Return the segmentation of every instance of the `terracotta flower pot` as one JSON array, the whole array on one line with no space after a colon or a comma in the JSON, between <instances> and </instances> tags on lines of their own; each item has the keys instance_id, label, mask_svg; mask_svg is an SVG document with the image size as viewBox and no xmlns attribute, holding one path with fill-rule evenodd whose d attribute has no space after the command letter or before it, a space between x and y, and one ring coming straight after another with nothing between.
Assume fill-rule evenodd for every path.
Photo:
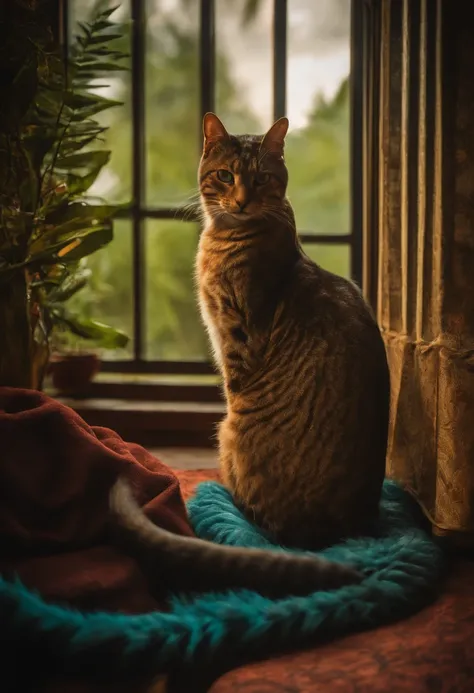
<instances>
[{"instance_id":1,"label":"terracotta flower pot","mask_svg":"<svg viewBox=\"0 0 474 693\"><path fill-rule=\"evenodd\" d=\"M64 394L82 394L86 392L89 384L100 368L100 358L94 353L56 353L51 356L49 369L52 377L52 381L55 389Z\"/></svg>"}]
</instances>

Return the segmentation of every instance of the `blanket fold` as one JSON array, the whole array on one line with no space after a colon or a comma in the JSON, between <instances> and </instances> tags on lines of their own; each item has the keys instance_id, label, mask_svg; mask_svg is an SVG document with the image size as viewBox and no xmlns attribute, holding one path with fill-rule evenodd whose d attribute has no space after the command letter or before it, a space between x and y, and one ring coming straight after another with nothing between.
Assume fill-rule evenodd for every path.
<instances>
[{"instance_id":1,"label":"blanket fold","mask_svg":"<svg viewBox=\"0 0 474 693\"><path fill-rule=\"evenodd\" d=\"M108 493L119 474L126 473L139 503L154 522L176 533L192 536L178 482L171 470L140 446L124 442L114 431L90 426L70 408L40 392L2 387L0 391L0 438L2 445L0 453L0 572L4 575L17 574L27 587L36 588L46 599L63 601L84 609L101 608L137 612L158 608L157 600L148 592L145 580L134 561L107 545L105 531L108 514Z\"/></svg>"}]
</instances>

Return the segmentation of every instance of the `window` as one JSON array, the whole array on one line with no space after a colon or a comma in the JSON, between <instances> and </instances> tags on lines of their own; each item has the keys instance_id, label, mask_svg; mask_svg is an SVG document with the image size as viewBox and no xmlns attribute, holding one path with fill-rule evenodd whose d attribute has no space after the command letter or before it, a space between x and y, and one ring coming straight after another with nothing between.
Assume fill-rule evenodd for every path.
<instances>
[{"instance_id":1,"label":"window","mask_svg":"<svg viewBox=\"0 0 474 693\"><path fill-rule=\"evenodd\" d=\"M116 222L114 243L88 260L94 272L94 284L79 298L84 310L93 310L111 324L126 330L131 338L128 350L109 353L102 369L115 373L213 374L206 336L199 319L194 290L194 260L200 228L187 203L196 189L196 171L202 142L201 121L205 111L215 110L231 132L264 132L274 119L287 113L291 122L285 153L290 173L289 195L293 204L302 241L307 254L328 269L361 281L361 229L351 223L350 176L350 0L131 0L124 0L112 17L121 24L121 46L130 52L130 72L111 72L107 92L126 104L103 114L103 122L110 126L105 144L112 150L112 160L95 183L93 192L113 202L127 203ZM98 0L68 0L68 27L73 33L75 22L86 19Z\"/></svg>"}]
</instances>

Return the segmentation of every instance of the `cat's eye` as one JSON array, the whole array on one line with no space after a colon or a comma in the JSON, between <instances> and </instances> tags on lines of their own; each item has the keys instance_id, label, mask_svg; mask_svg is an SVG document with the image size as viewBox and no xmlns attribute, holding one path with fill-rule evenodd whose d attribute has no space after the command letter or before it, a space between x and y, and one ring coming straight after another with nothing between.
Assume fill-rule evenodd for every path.
<instances>
[{"instance_id":1,"label":"cat's eye","mask_svg":"<svg viewBox=\"0 0 474 693\"><path fill-rule=\"evenodd\" d=\"M258 185L264 185L269 182L270 177L270 173L261 172L256 174L255 179L255 184Z\"/></svg>"},{"instance_id":2,"label":"cat's eye","mask_svg":"<svg viewBox=\"0 0 474 693\"><path fill-rule=\"evenodd\" d=\"M233 174L229 171L224 169L221 169L217 171L217 178L221 181L228 184L233 183L234 179L234 178Z\"/></svg>"}]
</instances>

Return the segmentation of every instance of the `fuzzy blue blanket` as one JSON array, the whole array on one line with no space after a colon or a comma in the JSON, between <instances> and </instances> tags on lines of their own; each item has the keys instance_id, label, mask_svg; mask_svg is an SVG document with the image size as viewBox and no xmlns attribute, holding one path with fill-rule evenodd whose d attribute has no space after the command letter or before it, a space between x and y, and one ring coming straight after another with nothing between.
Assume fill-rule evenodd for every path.
<instances>
[{"instance_id":1,"label":"fuzzy blue blanket","mask_svg":"<svg viewBox=\"0 0 474 693\"><path fill-rule=\"evenodd\" d=\"M108 676L119 677L144 671L156 673L170 671L179 666L208 663L230 656L229 661L236 664L250 658L273 655L286 649L303 646L355 631L382 625L416 612L434 597L444 561L441 549L422 528L416 507L407 493L390 481L385 481L377 536L348 541L322 552L326 557L356 565L367 576L361 584L329 592L318 592L309 596L272 601L254 593L244 592L205 595L191 600L177 596L173 599L170 612L132 616L104 613L83 613L47 603L20 584L0 580L0 637L3 663L16 662L20 650L22 661L28 662L29 653L35 652L35 661L52 671L89 676ZM187 506L197 535L224 544L282 549L272 545L265 534L249 523L234 505L228 492L219 483L207 482L198 487L197 493Z\"/></svg>"}]
</instances>

